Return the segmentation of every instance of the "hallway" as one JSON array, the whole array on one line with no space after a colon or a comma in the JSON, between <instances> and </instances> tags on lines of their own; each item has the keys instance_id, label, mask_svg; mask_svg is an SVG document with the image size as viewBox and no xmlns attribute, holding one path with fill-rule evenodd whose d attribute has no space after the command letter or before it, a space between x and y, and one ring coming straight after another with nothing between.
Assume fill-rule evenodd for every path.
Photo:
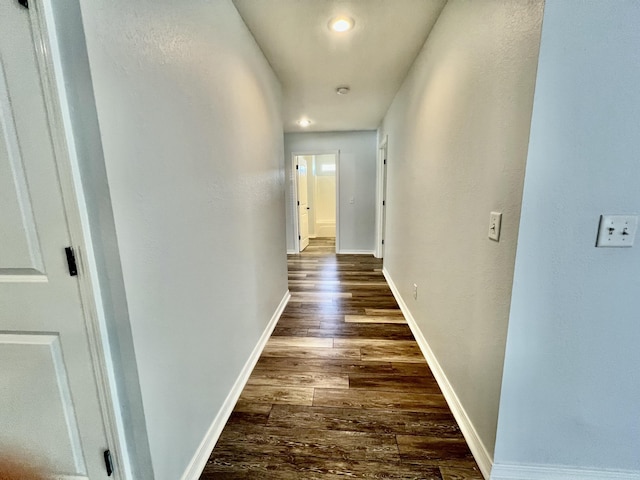
<instances>
[{"instance_id":1,"label":"hallway","mask_svg":"<svg viewBox=\"0 0 640 480\"><path fill-rule=\"evenodd\" d=\"M482 476L381 272L382 261L371 256L357 255L335 255L334 239L314 239L302 254L288 256L289 286L292 296L260 358L201 476L201 480L222 479L305 479L366 478L457 480L481 480Z\"/></svg>"}]
</instances>

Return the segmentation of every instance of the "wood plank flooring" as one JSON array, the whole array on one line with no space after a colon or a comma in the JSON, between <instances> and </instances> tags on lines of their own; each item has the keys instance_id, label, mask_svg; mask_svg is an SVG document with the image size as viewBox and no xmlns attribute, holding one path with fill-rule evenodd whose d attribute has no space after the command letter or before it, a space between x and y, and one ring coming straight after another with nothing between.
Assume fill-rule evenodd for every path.
<instances>
[{"instance_id":1,"label":"wood plank flooring","mask_svg":"<svg viewBox=\"0 0 640 480\"><path fill-rule=\"evenodd\" d=\"M334 239L314 239L301 255L289 255L289 286L292 296L260 358L201 476L201 480L226 479L395 479L482 480L482 476L381 272L382 262L372 256L335 254Z\"/></svg>"}]
</instances>

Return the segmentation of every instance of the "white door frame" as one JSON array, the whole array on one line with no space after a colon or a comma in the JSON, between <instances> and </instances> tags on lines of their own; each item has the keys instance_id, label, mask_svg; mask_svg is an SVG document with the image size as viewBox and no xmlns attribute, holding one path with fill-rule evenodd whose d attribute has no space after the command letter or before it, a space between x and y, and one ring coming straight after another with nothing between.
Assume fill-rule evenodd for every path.
<instances>
[{"instance_id":1,"label":"white door frame","mask_svg":"<svg viewBox=\"0 0 640 480\"><path fill-rule=\"evenodd\" d=\"M388 134L378 146L376 185L376 228L374 256L377 258L383 258L384 250L382 243L385 235L385 223L383 203L386 198L386 179L388 163L387 159L388 155Z\"/></svg>"},{"instance_id":2,"label":"white door frame","mask_svg":"<svg viewBox=\"0 0 640 480\"><path fill-rule=\"evenodd\" d=\"M340 150L313 150L311 151L300 151L292 152L291 157L291 169L293 178L292 201L292 210L294 241L294 247L295 253L300 253L299 224L299 219L297 206L298 192L298 177L296 167L296 157L300 156L335 155L336 170L335 174L336 184L336 252L340 251L339 245L340 205L339 170L340 154Z\"/></svg>"},{"instance_id":3,"label":"white door frame","mask_svg":"<svg viewBox=\"0 0 640 480\"><path fill-rule=\"evenodd\" d=\"M106 324L98 282L97 269L92 245L89 240L89 222L80 178L78 162L72 143L72 135L65 129L70 126L68 107L62 100L65 96L60 57L55 31L51 0L29 2L28 12L30 19L52 140L54 157L59 178L70 238L79 262L77 279L97 387L108 446L114 463L113 480L133 480L112 363L106 330Z\"/></svg>"}]
</instances>

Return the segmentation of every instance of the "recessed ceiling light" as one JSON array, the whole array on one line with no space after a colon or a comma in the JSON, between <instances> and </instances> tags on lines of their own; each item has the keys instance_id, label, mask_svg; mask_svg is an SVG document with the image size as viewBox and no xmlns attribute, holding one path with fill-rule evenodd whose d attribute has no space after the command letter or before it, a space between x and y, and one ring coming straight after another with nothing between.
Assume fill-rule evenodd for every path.
<instances>
[{"instance_id":1,"label":"recessed ceiling light","mask_svg":"<svg viewBox=\"0 0 640 480\"><path fill-rule=\"evenodd\" d=\"M304 128L308 127L311 123L311 121L307 119L302 119L297 122L299 126L303 127Z\"/></svg>"},{"instance_id":2,"label":"recessed ceiling light","mask_svg":"<svg viewBox=\"0 0 640 480\"><path fill-rule=\"evenodd\" d=\"M345 32L350 30L355 26L355 22L352 18L344 16L340 16L332 19L329 23L329 28L336 32Z\"/></svg>"},{"instance_id":3,"label":"recessed ceiling light","mask_svg":"<svg viewBox=\"0 0 640 480\"><path fill-rule=\"evenodd\" d=\"M336 93L340 95L345 95L349 93L350 92L350 88L347 86L341 86L336 88Z\"/></svg>"}]
</instances>

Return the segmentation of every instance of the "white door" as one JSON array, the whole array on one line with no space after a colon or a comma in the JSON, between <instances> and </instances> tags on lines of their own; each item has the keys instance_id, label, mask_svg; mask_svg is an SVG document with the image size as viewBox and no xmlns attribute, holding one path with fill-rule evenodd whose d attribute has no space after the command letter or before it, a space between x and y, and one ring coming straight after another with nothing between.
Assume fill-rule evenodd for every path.
<instances>
[{"instance_id":1,"label":"white door","mask_svg":"<svg viewBox=\"0 0 640 480\"><path fill-rule=\"evenodd\" d=\"M302 251L309 245L309 216L308 193L308 169L306 159L299 157L297 166L298 180L298 199L299 231L300 251Z\"/></svg>"},{"instance_id":2,"label":"white door","mask_svg":"<svg viewBox=\"0 0 640 480\"><path fill-rule=\"evenodd\" d=\"M0 393L0 453L15 452L35 463L45 462L48 472L66 478L99 480L107 478L103 454L108 449L88 339L87 327L80 298L77 277L70 276L65 251L70 242L68 229L45 107L28 11L15 0L0 1Z\"/></svg>"}]
</instances>

